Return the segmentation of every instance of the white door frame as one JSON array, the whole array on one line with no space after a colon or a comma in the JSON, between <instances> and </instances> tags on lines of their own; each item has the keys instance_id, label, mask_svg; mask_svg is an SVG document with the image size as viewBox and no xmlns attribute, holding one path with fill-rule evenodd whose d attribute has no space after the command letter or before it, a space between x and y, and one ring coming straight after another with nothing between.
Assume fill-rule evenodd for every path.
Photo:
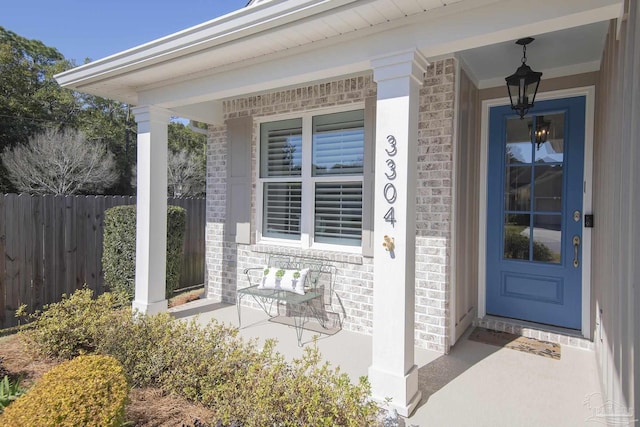
<instances>
[{"instance_id":1,"label":"white door frame","mask_svg":"<svg viewBox=\"0 0 640 427\"><path fill-rule=\"evenodd\" d=\"M486 317L486 233L488 183L487 178L488 167L489 111L491 107L510 104L509 97L483 100L481 108L481 140L479 194L479 222L478 273L478 318ZM595 104L595 86L582 87L539 93L535 99L539 101L577 96L586 96L584 166L583 201L582 214L592 214L593 140ZM582 269L582 326L581 330L583 337L590 339L591 331L591 247L592 236L591 228L585 228L583 221Z\"/></svg>"}]
</instances>

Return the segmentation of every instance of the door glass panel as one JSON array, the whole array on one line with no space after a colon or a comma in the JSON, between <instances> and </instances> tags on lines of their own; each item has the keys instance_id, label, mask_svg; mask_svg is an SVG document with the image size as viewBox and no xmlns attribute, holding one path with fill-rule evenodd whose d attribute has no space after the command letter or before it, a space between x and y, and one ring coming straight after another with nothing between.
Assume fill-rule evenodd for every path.
<instances>
[{"instance_id":1,"label":"door glass panel","mask_svg":"<svg viewBox=\"0 0 640 427\"><path fill-rule=\"evenodd\" d=\"M506 164L528 164L532 163L533 149L531 141L531 128L533 121L530 116L524 119L516 118L508 119L506 125Z\"/></svg>"},{"instance_id":2,"label":"door glass panel","mask_svg":"<svg viewBox=\"0 0 640 427\"><path fill-rule=\"evenodd\" d=\"M535 210L547 212L562 212L562 206L563 170L563 165L536 165L534 173L535 174L534 191Z\"/></svg>"},{"instance_id":3,"label":"door glass panel","mask_svg":"<svg viewBox=\"0 0 640 427\"><path fill-rule=\"evenodd\" d=\"M505 180L505 210L510 211L528 211L531 207L531 166L519 166L507 166Z\"/></svg>"},{"instance_id":4,"label":"door glass panel","mask_svg":"<svg viewBox=\"0 0 640 427\"><path fill-rule=\"evenodd\" d=\"M529 260L530 234L530 214L505 214L504 233L504 258L508 259Z\"/></svg>"},{"instance_id":5,"label":"door glass panel","mask_svg":"<svg viewBox=\"0 0 640 427\"><path fill-rule=\"evenodd\" d=\"M537 261L553 263L560 263L561 261L562 223L560 214L556 215L534 215L533 241L533 260Z\"/></svg>"},{"instance_id":6,"label":"door glass panel","mask_svg":"<svg viewBox=\"0 0 640 427\"><path fill-rule=\"evenodd\" d=\"M536 139L535 158L535 163L562 163L564 159L564 125L565 127L564 113L559 113L543 116L536 116L536 129L538 130ZM541 126L546 130L540 131Z\"/></svg>"}]
</instances>

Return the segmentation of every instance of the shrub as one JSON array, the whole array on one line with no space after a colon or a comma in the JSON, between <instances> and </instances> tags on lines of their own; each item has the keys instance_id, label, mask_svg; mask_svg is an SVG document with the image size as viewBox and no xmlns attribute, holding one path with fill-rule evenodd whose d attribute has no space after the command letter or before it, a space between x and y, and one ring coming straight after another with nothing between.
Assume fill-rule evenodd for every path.
<instances>
[{"instance_id":1,"label":"shrub","mask_svg":"<svg viewBox=\"0 0 640 427\"><path fill-rule=\"evenodd\" d=\"M96 299L92 298L93 292L89 289L81 289L68 296L63 294L62 301L45 306L42 312L37 312L32 315L32 327L21 332L22 338L34 346L30 346L40 355L61 359L70 359L81 354L91 353L95 351L98 339L107 325L114 323L118 317L130 315L131 310L128 304L126 295L115 293L106 293L101 295ZM125 306L120 310L114 310L114 308Z\"/></svg>"},{"instance_id":2,"label":"shrub","mask_svg":"<svg viewBox=\"0 0 640 427\"><path fill-rule=\"evenodd\" d=\"M105 211L105 219L103 253L102 262L105 281L111 290L125 292L132 300L135 290L136 221L136 205L132 206L119 206L111 208ZM169 206L167 212L167 253L166 276L166 298L171 297L179 282L183 253L183 244L186 221L186 212L183 208L176 206Z\"/></svg>"},{"instance_id":3,"label":"shrub","mask_svg":"<svg viewBox=\"0 0 640 427\"><path fill-rule=\"evenodd\" d=\"M308 347L301 358L289 363L275 349L275 342L268 340L263 347L258 347L257 342L240 339L237 328L214 322L202 327L194 320L188 322L176 320L166 313L150 316L141 314L133 315L130 309L112 311L114 299L106 294L94 301L86 291L80 291L59 303L51 305L47 312L40 314L33 330L22 333L35 335L33 342L44 353L56 356L74 354L84 350L112 356L118 360L131 384L137 387L158 387L169 393L176 394L215 409L219 423L246 427L270 425L289 426L311 425L316 426L358 426L374 424L377 406L369 401L370 389L365 378L358 384L352 385L347 375L320 362L321 358L316 346ZM55 345L56 340L64 340L64 345Z\"/></svg>"},{"instance_id":4,"label":"shrub","mask_svg":"<svg viewBox=\"0 0 640 427\"><path fill-rule=\"evenodd\" d=\"M321 356L316 346L306 348L302 357L290 363L286 362L281 354L275 353L268 347L262 351L260 363L255 363L248 366L238 375L232 377L230 382L209 396L204 396L206 404L215 407L223 425L231 425L235 422L245 427L270 425L287 426L322 426L326 427L341 426L356 427L374 425L379 409L370 399L370 387L366 377L361 377L358 385L352 384L348 376L326 363L321 363Z\"/></svg>"},{"instance_id":5,"label":"shrub","mask_svg":"<svg viewBox=\"0 0 640 427\"><path fill-rule=\"evenodd\" d=\"M125 408L128 392L128 387L122 368L114 358L103 356L81 356L70 361L65 362L51 369L25 394L8 407L0 417L3 425L14 426L35 426L40 427L57 426L120 426L124 421Z\"/></svg>"},{"instance_id":6,"label":"shrub","mask_svg":"<svg viewBox=\"0 0 640 427\"><path fill-rule=\"evenodd\" d=\"M505 254L505 258L518 259L529 259L529 237L521 234L518 229L511 229L507 228L505 234L505 245L504 250ZM553 261L553 255L550 249L545 245L539 242L533 241L533 259L536 261L544 261L546 262Z\"/></svg>"},{"instance_id":7,"label":"shrub","mask_svg":"<svg viewBox=\"0 0 640 427\"><path fill-rule=\"evenodd\" d=\"M370 393L368 382L364 379L357 385L352 385L347 375L320 363L321 358L316 346L306 349L303 357L291 363L286 362L283 356L274 350L275 342L267 341L263 348L258 348L256 342L239 339L236 328L213 322L201 327L195 321L187 322L172 320L169 315L139 316L124 327L112 326L104 335L109 340L102 340L98 350L113 355L123 364L134 385L159 387L168 392L177 394L215 409L222 425L255 426L273 425L286 426L312 425L317 426L359 426L373 424L378 407L368 400Z\"/></svg>"}]
</instances>

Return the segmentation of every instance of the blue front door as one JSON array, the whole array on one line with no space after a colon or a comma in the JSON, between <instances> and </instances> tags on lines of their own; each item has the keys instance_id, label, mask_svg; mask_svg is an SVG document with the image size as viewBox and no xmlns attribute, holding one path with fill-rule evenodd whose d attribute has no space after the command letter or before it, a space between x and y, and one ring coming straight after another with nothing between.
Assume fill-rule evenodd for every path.
<instances>
[{"instance_id":1,"label":"blue front door","mask_svg":"<svg viewBox=\"0 0 640 427\"><path fill-rule=\"evenodd\" d=\"M507 106L493 107L490 111L488 171L486 282L487 295L486 310L488 314L577 329L581 329L582 293L581 260L583 213L583 188L585 96L554 100L539 101L523 120Z\"/></svg>"}]
</instances>

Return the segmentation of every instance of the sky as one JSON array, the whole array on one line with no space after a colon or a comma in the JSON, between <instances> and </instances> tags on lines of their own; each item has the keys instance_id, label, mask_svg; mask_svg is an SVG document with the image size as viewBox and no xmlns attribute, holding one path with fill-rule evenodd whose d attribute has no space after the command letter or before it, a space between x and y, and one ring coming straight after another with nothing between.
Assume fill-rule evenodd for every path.
<instances>
[{"instance_id":1,"label":"sky","mask_svg":"<svg viewBox=\"0 0 640 427\"><path fill-rule=\"evenodd\" d=\"M244 7L248 0L61 0L0 0L0 26L26 38L39 40L48 46L56 48L68 59L73 59L79 66L87 58L97 60L218 17Z\"/></svg>"}]
</instances>

